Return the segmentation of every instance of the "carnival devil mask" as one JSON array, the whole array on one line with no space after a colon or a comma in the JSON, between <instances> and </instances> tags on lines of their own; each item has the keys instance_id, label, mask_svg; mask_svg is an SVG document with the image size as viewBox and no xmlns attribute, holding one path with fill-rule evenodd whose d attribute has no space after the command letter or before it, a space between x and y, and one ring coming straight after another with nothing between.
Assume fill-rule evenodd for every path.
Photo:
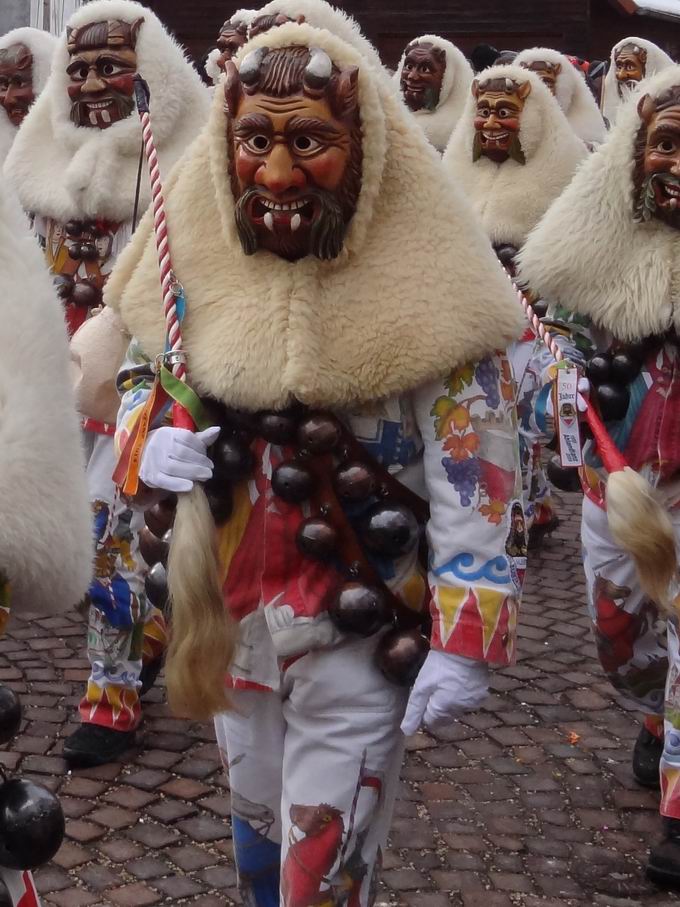
<instances>
[{"instance_id":1,"label":"carnival devil mask","mask_svg":"<svg viewBox=\"0 0 680 907\"><path fill-rule=\"evenodd\" d=\"M680 228L680 85L673 87L657 98L646 95L638 102L638 112L642 122L636 142L634 183L636 192L635 205L635 219L639 222L645 222L654 217L677 229Z\"/></svg>"},{"instance_id":2,"label":"carnival devil mask","mask_svg":"<svg viewBox=\"0 0 680 907\"><path fill-rule=\"evenodd\" d=\"M296 46L271 50L261 47L246 56L238 70L233 62L226 63L225 95L228 112L230 171L237 229L244 252L251 255L261 248L293 261L311 254L321 259L337 258L342 248L347 227L355 211L361 185L362 167L362 146L358 99L358 67L339 70L323 50Z\"/></svg>"},{"instance_id":3,"label":"carnival devil mask","mask_svg":"<svg viewBox=\"0 0 680 907\"><path fill-rule=\"evenodd\" d=\"M19 126L26 115L34 99L33 84L33 56L28 47L22 43L16 43L0 50L0 105L4 110L11 123L15 126Z\"/></svg>"},{"instance_id":4,"label":"carnival devil mask","mask_svg":"<svg viewBox=\"0 0 680 907\"><path fill-rule=\"evenodd\" d=\"M137 67L137 58L135 48L138 31L144 20L140 18L132 23L116 20L94 22L78 28L67 28L68 49L70 60L67 70L69 77L68 91L71 101L71 120L77 126L105 129L129 116L134 108L134 77Z\"/></svg>"},{"instance_id":5,"label":"carnival devil mask","mask_svg":"<svg viewBox=\"0 0 680 907\"><path fill-rule=\"evenodd\" d=\"M560 62L553 62L542 60L533 60L535 61L521 63L522 67L535 73L552 93L554 96L556 93L556 87L557 79L561 71L562 67Z\"/></svg>"},{"instance_id":6,"label":"carnival devil mask","mask_svg":"<svg viewBox=\"0 0 680 907\"><path fill-rule=\"evenodd\" d=\"M624 88L633 89L645 76L646 72L647 54L646 50L635 44L625 44L615 54L614 62L617 85L620 97L622 96Z\"/></svg>"},{"instance_id":7,"label":"carnival devil mask","mask_svg":"<svg viewBox=\"0 0 680 907\"><path fill-rule=\"evenodd\" d=\"M477 161L480 157L484 156L497 163L502 163L511 158L521 165L526 163L519 136L521 116L527 98L531 92L531 86L529 82L518 83L508 78L495 78L484 81L474 80L472 84L472 93L476 103L474 123L473 160Z\"/></svg>"},{"instance_id":8,"label":"carnival devil mask","mask_svg":"<svg viewBox=\"0 0 680 907\"><path fill-rule=\"evenodd\" d=\"M419 44L412 44L406 50L400 81L401 90L406 104L412 111L425 110L433 111L437 108L440 98L443 79L446 67L446 55L443 49L436 47L431 42L424 42Z\"/></svg>"},{"instance_id":9,"label":"carnival devil mask","mask_svg":"<svg viewBox=\"0 0 680 907\"><path fill-rule=\"evenodd\" d=\"M295 22L299 24L305 23L305 17L301 14L294 18L282 13L276 14L266 14L255 17L251 23L248 36L252 39L261 34L270 30L281 26L290 22Z\"/></svg>"},{"instance_id":10,"label":"carnival devil mask","mask_svg":"<svg viewBox=\"0 0 680 907\"><path fill-rule=\"evenodd\" d=\"M248 28L246 23L242 21L236 22L228 19L221 27L219 36L216 43L217 48L220 50L220 55L216 61L219 68L224 71L225 63L236 55L242 46L244 46L248 39Z\"/></svg>"}]
</instances>

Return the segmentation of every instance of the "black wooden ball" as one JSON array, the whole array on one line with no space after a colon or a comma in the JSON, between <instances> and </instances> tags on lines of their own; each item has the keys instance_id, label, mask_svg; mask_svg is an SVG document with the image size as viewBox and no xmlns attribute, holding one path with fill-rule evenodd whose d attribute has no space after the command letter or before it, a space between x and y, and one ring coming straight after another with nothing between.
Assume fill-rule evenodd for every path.
<instances>
[{"instance_id":1,"label":"black wooden ball","mask_svg":"<svg viewBox=\"0 0 680 907\"><path fill-rule=\"evenodd\" d=\"M597 399L601 416L605 422L610 421L617 421L625 418L630 401L630 393L627 387L615 384L606 383L597 387Z\"/></svg>"},{"instance_id":2,"label":"black wooden ball","mask_svg":"<svg viewBox=\"0 0 680 907\"><path fill-rule=\"evenodd\" d=\"M296 542L299 549L304 555L319 560L327 560L331 558L337 553L338 537L336 529L327 521L319 517L313 517L302 523L296 535Z\"/></svg>"},{"instance_id":3,"label":"black wooden ball","mask_svg":"<svg viewBox=\"0 0 680 907\"><path fill-rule=\"evenodd\" d=\"M532 308L534 312L539 318L543 318L547 313L548 307L548 303L546 300L539 298L532 303Z\"/></svg>"},{"instance_id":4,"label":"black wooden ball","mask_svg":"<svg viewBox=\"0 0 680 907\"><path fill-rule=\"evenodd\" d=\"M81 308L92 308L100 304L102 299L102 292L88 282L83 281L81 282L76 282L72 289L71 297L71 301Z\"/></svg>"},{"instance_id":5,"label":"black wooden ball","mask_svg":"<svg viewBox=\"0 0 680 907\"><path fill-rule=\"evenodd\" d=\"M73 242L68 248L68 253L70 258L76 260L82 260L82 244L78 242Z\"/></svg>"},{"instance_id":6,"label":"black wooden ball","mask_svg":"<svg viewBox=\"0 0 680 907\"><path fill-rule=\"evenodd\" d=\"M14 691L4 686L0 686L0 746L8 743L18 732L20 728L22 716L22 711L19 699Z\"/></svg>"},{"instance_id":7,"label":"black wooden ball","mask_svg":"<svg viewBox=\"0 0 680 907\"><path fill-rule=\"evenodd\" d=\"M145 579L145 592L151 604L163 611L167 606L169 598L166 569L161 563L157 563L150 570Z\"/></svg>"},{"instance_id":8,"label":"black wooden ball","mask_svg":"<svg viewBox=\"0 0 680 907\"><path fill-rule=\"evenodd\" d=\"M351 462L338 469L335 478L335 488L340 498L349 501L364 501L376 492L377 483L374 473L366 464L359 462Z\"/></svg>"},{"instance_id":9,"label":"black wooden ball","mask_svg":"<svg viewBox=\"0 0 680 907\"><path fill-rule=\"evenodd\" d=\"M303 465L293 461L282 462L272 473L272 488L275 493L288 503L301 503L310 497L314 489L315 484L313 474Z\"/></svg>"},{"instance_id":10,"label":"black wooden ball","mask_svg":"<svg viewBox=\"0 0 680 907\"><path fill-rule=\"evenodd\" d=\"M140 531L139 538L139 550L145 562L150 566L160 563L167 564L168 548L166 542L160 539L146 526Z\"/></svg>"},{"instance_id":11,"label":"black wooden ball","mask_svg":"<svg viewBox=\"0 0 680 907\"><path fill-rule=\"evenodd\" d=\"M390 557L396 557L404 554L416 545L419 535L419 525L413 513L403 505L387 501L375 505L369 512L362 530L362 536L370 550L379 555Z\"/></svg>"},{"instance_id":12,"label":"black wooden ball","mask_svg":"<svg viewBox=\"0 0 680 907\"><path fill-rule=\"evenodd\" d=\"M391 614L385 593L380 588L356 582L347 582L341 586L331 601L329 607L329 615L334 623L341 631L365 637L371 636L390 621Z\"/></svg>"},{"instance_id":13,"label":"black wooden ball","mask_svg":"<svg viewBox=\"0 0 680 907\"><path fill-rule=\"evenodd\" d=\"M393 629L389 631L381 638L376 651L376 662L383 675L390 681L400 686L409 687L413 685L430 649L429 642L419 628L408 630Z\"/></svg>"},{"instance_id":14,"label":"black wooden ball","mask_svg":"<svg viewBox=\"0 0 680 907\"><path fill-rule=\"evenodd\" d=\"M170 509L163 501L146 510L144 515L146 525L153 534L160 540L172 526L174 521L174 508Z\"/></svg>"},{"instance_id":15,"label":"black wooden ball","mask_svg":"<svg viewBox=\"0 0 680 907\"><path fill-rule=\"evenodd\" d=\"M234 437L224 437L220 436L212 447L211 455L215 468L215 473L222 481L231 482L238 482L252 473L254 461L253 454L249 448Z\"/></svg>"},{"instance_id":16,"label":"black wooden ball","mask_svg":"<svg viewBox=\"0 0 680 907\"><path fill-rule=\"evenodd\" d=\"M323 412L309 414L300 424L298 430L298 440L302 447L315 454L327 453L336 448L342 437L342 430L339 422L333 415Z\"/></svg>"},{"instance_id":17,"label":"black wooden ball","mask_svg":"<svg viewBox=\"0 0 680 907\"><path fill-rule=\"evenodd\" d=\"M639 359L633 356L627 351L620 351L613 355L611 361L611 375L614 382L627 385L634 381L637 377L641 368L641 363Z\"/></svg>"},{"instance_id":18,"label":"black wooden ball","mask_svg":"<svg viewBox=\"0 0 680 907\"><path fill-rule=\"evenodd\" d=\"M17 870L33 870L45 864L56 854L63 840L65 829L64 815L57 797L45 788L27 780L10 779L0 786L0 866Z\"/></svg>"},{"instance_id":19,"label":"black wooden ball","mask_svg":"<svg viewBox=\"0 0 680 907\"><path fill-rule=\"evenodd\" d=\"M558 489L565 492L577 492L581 490L581 486L577 468L563 467L558 456L553 456L549 461L547 465L546 472L549 481Z\"/></svg>"},{"instance_id":20,"label":"black wooden ball","mask_svg":"<svg viewBox=\"0 0 680 907\"><path fill-rule=\"evenodd\" d=\"M81 235L84 229L84 225L82 221L76 220L69 220L65 225L65 231L68 237L77 237Z\"/></svg>"},{"instance_id":21,"label":"black wooden ball","mask_svg":"<svg viewBox=\"0 0 680 907\"><path fill-rule=\"evenodd\" d=\"M586 366L586 375L590 382L596 386L605 383L611 379L611 359L607 354L601 353L595 353L589 360Z\"/></svg>"},{"instance_id":22,"label":"black wooden ball","mask_svg":"<svg viewBox=\"0 0 680 907\"><path fill-rule=\"evenodd\" d=\"M278 445L284 445L293 443L297 434L298 419L289 411L265 411L259 414L257 421L257 431L268 442Z\"/></svg>"}]
</instances>

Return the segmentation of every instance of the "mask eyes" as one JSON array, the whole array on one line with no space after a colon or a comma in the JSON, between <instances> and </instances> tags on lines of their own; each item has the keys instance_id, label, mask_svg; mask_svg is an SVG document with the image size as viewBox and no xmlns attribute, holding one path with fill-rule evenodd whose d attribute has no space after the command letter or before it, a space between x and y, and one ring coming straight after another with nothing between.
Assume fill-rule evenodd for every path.
<instances>
[{"instance_id":1,"label":"mask eyes","mask_svg":"<svg viewBox=\"0 0 680 907\"><path fill-rule=\"evenodd\" d=\"M658 142L656 146L655 150L664 154L670 154L676 152L676 143L669 138L665 138Z\"/></svg>"},{"instance_id":2,"label":"mask eyes","mask_svg":"<svg viewBox=\"0 0 680 907\"><path fill-rule=\"evenodd\" d=\"M271 146L271 139L266 134L257 134L252 136L246 141L244 143L246 149L255 154L262 154L267 152Z\"/></svg>"},{"instance_id":3,"label":"mask eyes","mask_svg":"<svg viewBox=\"0 0 680 907\"><path fill-rule=\"evenodd\" d=\"M318 152L322 147L321 143L307 135L302 134L295 137L293 141L293 149L298 155L305 156L310 156Z\"/></svg>"},{"instance_id":4,"label":"mask eyes","mask_svg":"<svg viewBox=\"0 0 680 907\"><path fill-rule=\"evenodd\" d=\"M89 66L86 64L79 64L73 68L68 71L70 76L73 81L79 82L83 82L87 79L89 72Z\"/></svg>"},{"instance_id":5,"label":"mask eyes","mask_svg":"<svg viewBox=\"0 0 680 907\"><path fill-rule=\"evenodd\" d=\"M503 108L498 109L497 114L500 119L504 119L508 118L512 116L512 112L507 108L501 107Z\"/></svg>"},{"instance_id":6,"label":"mask eyes","mask_svg":"<svg viewBox=\"0 0 680 907\"><path fill-rule=\"evenodd\" d=\"M107 77L111 77L123 71L125 68L111 61L106 61L101 65L100 70L101 74Z\"/></svg>"},{"instance_id":7,"label":"mask eyes","mask_svg":"<svg viewBox=\"0 0 680 907\"><path fill-rule=\"evenodd\" d=\"M491 113L490 108L488 107L480 107L477 112L478 116L485 119L488 119Z\"/></svg>"}]
</instances>

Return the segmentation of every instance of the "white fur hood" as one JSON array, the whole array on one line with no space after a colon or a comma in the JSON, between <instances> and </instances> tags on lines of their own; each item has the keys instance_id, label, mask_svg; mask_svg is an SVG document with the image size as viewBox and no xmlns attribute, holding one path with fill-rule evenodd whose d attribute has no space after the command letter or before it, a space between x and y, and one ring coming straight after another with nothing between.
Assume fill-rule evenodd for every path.
<instances>
[{"instance_id":1,"label":"white fur hood","mask_svg":"<svg viewBox=\"0 0 680 907\"><path fill-rule=\"evenodd\" d=\"M3 352L0 361L0 572L10 580L12 609L48 614L67 610L77 604L87 591L91 576L93 538L80 438L79 424L68 372L68 346L61 305L55 295L42 255L16 199L10 196L8 187L0 182L0 316L3 326Z\"/></svg>"},{"instance_id":2,"label":"white fur hood","mask_svg":"<svg viewBox=\"0 0 680 907\"><path fill-rule=\"evenodd\" d=\"M56 39L50 33L30 27L20 27L6 33L0 37L0 49L6 48L14 44L21 43L28 47L33 57L33 91L36 99L42 91L46 83L50 70L51 60L56 44ZM18 128L11 123L3 110L0 110L0 169L18 132Z\"/></svg>"},{"instance_id":3,"label":"white fur hood","mask_svg":"<svg viewBox=\"0 0 680 907\"><path fill-rule=\"evenodd\" d=\"M513 294L467 204L443 172L439 160L394 93L353 48L325 30L290 23L258 37L241 51L237 63L255 46L303 45L323 48L338 66L359 66L359 99L363 130L363 181L359 201L340 258L324 262L310 256L293 264L261 250L250 256L243 255L234 224L234 203L228 179L224 100L216 93L209 125L166 185L168 223L174 270L186 289L187 311L183 329L191 382L197 390L249 409L284 406L293 396L313 405L340 406L380 399L409 389L506 344L521 332L522 316ZM164 333L157 262L148 212L131 242L117 262L106 288L106 303L120 310L126 325L150 356L162 350Z\"/></svg>"},{"instance_id":4,"label":"white fur hood","mask_svg":"<svg viewBox=\"0 0 680 907\"><path fill-rule=\"evenodd\" d=\"M446 64L439 101L436 110L422 110L411 112L431 143L441 152L445 150L451 135L463 111L474 75L472 68L464 55L454 44L447 40L434 35L424 35L409 42L408 48L415 44L429 43L444 51L446 58ZM400 83L405 57L405 50L393 78L399 91Z\"/></svg>"},{"instance_id":5,"label":"white fur hood","mask_svg":"<svg viewBox=\"0 0 680 907\"><path fill-rule=\"evenodd\" d=\"M666 68L674 65L673 59L659 47L650 41L635 37L630 37L620 40L611 50L609 66L603 85L603 112L611 126L615 125L618 116L619 110L632 95L638 95L639 88L625 93L623 99L619 96L615 71L615 56L619 49L628 44L633 44L645 49L647 53L646 78L652 77Z\"/></svg>"},{"instance_id":6,"label":"white fur hood","mask_svg":"<svg viewBox=\"0 0 680 907\"><path fill-rule=\"evenodd\" d=\"M128 221L132 215L141 138L141 127L136 113L104 130L77 127L71 122L66 67L69 61L64 33L59 40L46 88L26 118L5 164L5 173L15 186L24 209L63 221L76 217L101 217L115 221ZM210 103L210 93L186 58L183 51L152 12L131 0L94 0L80 8L68 21L71 28L106 19L119 19L129 22L144 18L137 40L138 71L150 86L152 124L162 170L166 173L205 125ZM143 173L140 211L149 203L148 179Z\"/></svg>"},{"instance_id":7,"label":"white fur hood","mask_svg":"<svg viewBox=\"0 0 680 907\"><path fill-rule=\"evenodd\" d=\"M576 69L567 56L552 49L539 47L525 50L519 53L514 62L519 65L542 61L562 65L556 80L556 98L576 135L585 142L591 144L601 144L606 136L606 128L603 117L582 73Z\"/></svg>"},{"instance_id":8,"label":"white fur hood","mask_svg":"<svg viewBox=\"0 0 680 907\"><path fill-rule=\"evenodd\" d=\"M519 247L553 201L569 183L579 164L587 154L586 146L574 133L554 97L535 74L517 65L503 65L489 68L479 75L478 79L508 78L520 83L530 82L532 87L522 112L519 136L526 163L522 164L510 159L499 165L484 156L473 162L474 119L476 106L475 98L470 94L464 111L444 155L444 166L460 187L466 192L492 243L510 243Z\"/></svg>"},{"instance_id":9,"label":"white fur hood","mask_svg":"<svg viewBox=\"0 0 680 907\"><path fill-rule=\"evenodd\" d=\"M634 221L633 157L635 140L641 123L635 103L626 104L608 140L583 166L568 189L555 203L530 237L521 255L521 275L534 291L559 304L587 316L622 340L635 340L664 331L673 325L680 330L680 232L654 219L642 224ZM654 96L680 83L680 66L673 66L646 83L646 91Z\"/></svg>"}]
</instances>

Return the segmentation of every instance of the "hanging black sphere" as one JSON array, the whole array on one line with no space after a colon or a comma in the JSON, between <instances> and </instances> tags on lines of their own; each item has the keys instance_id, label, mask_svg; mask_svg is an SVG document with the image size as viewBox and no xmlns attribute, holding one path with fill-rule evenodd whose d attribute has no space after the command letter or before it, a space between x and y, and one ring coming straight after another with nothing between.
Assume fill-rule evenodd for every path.
<instances>
[{"instance_id":1,"label":"hanging black sphere","mask_svg":"<svg viewBox=\"0 0 680 907\"><path fill-rule=\"evenodd\" d=\"M641 368L640 360L630 354L626 351L620 351L613 355L611 361L611 372L612 380L620 384L629 384L635 380L639 373Z\"/></svg>"},{"instance_id":2,"label":"hanging black sphere","mask_svg":"<svg viewBox=\"0 0 680 907\"><path fill-rule=\"evenodd\" d=\"M630 393L628 388L620 385L607 383L600 385L597 389L597 399L601 415L604 421L616 421L625 418L630 401Z\"/></svg>"},{"instance_id":3,"label":"hanging black sphere","mask_svg":"<svg viewBox=\"0 0 680 907\"><path fill-rule=\"evenodd\" d=\"M381 638L376 651L376 662L383 675L390 681L400 686L408 687L413 685L430 649L429 642L418 627L410 630L404 630L394 629L389 631Z\"/></svg>"},{"instance_id":4,"label":"hanging black sphere","mask_svg":"<svg viewBox=\"0 0 680 907\"><path fill-rule=\"evenodd\" d=\"M217 526L224 524L230 518L233 511L233 500L232 489L229 483L222 481L218 476L214 476L204 485L204 489L211 513Z\"/></svg>"},{"instance_id":5,"label":"hanging black sphere","mask_svg":"<svg viewBox=\"0 0 680 907\"><path fill-rule=\"evenodd\" d=\"M359 462L351 462L341 467L337 472L335 478L335 488L340 498L349 501L363 501L370 497L376 490L377 483L374 473L366 464Z\"/></svg>"},{"instance_id":6,"label":"hanging black sphere","mask_svg":"<svg viewBox=\"0 0 680 907\"><path fill-rule=\"evenodd\" d=\"M296 537L296 542L299 549L305 556L320 560L328 560L337 552L338 536L336 529L327 521L319 517L313 517L302 523L298 530Z\"/></svg>"},{"instance_id":7,"label":"hanging black sphere","mask_svg":"<svg viewBox=\"0 0 680 907\"><path fill-rule=\"evenodd\" d=\"M145 592L151 604L163 611L167 606L169 597L166 568L160 563L156 563L150 570L145 579Z\"/></svg>"},{"instance_id":8,"label":"hanging black sphere","mask_svg":"<svg viewBox=\"0 0 680 907\"><path fill-rule=\"evenodd\" d=\"M81 260L82 258L81 249L82 251L82 243L76 242L71 244L68 248L68 253L70 258L76 260Z\"/></svg>"},{"instance_id":9,"label":"hanging black sphere","mask_svg":"<svg viewBox=\"0 0 680 907\"><path fill-rule=\"evenodd\" d=\"M0 866L21 871L36 869L50 860L56 853L61 845L65 830L64 816L58 798L46 789L27 780L11 779L0 785Z\"/></svg>"},{"instance_id":10,"label":"hanging black sphere","mask_svg":"<svg viewBox=\"0 0 680 907\"><path fill-rule=\"evenodd\" d=\"M90 261L98 260L99 254L96 244L92 242L84 242L80 244L80 256L83 260Z\"/></svg>"},{"instance_id":11,"label":"hanging black sphere","mask_svg":"<svg viewBox=\"0 0 680 907\"><path fill-rule=\"evenodd\" d=\"M607 354L597 353L591 357L586 366L586 375L590 382L596 386L604 383L610 380L611 376L611 362L610 358Z\"/></svg>"},{"instance_id":12,"label":"hanging black sphere","mask_svg":"<svg viewBox=\"0 0 680 907\"><path fill-rule=\"evenodd\" d=\"M548 306L548 301L539 298L532 303L532 308L534 312L539 318L543 318L547 314Z\"/></svg>"},{"instance_id":13,"label":"hanging black sphere","mask_svg":"<svg viewBox=\"0 0 680 907\"><path fill-rule=\"evenodd\" d=\"M6 744L18 733L21 724L22 712L19 699L15 693L9 688L4 686L0 686L0 745Z\"/></svg>"},{"instance_id":14,"label":"hanging black sphere","mask_svg":"<svg viewBox=\"0 0 680 907\"><path fill-rule=\"evenodd\" d=\"M314 477L306 467L294 461L287 461L282 463L273 471L271 483L273 491L281 498L289 503L301 503L310 497L314 489Z\"/></svg>"},{"instance_id":15,"label":"hanging black sphere","mask_svg":"<svg viewBox=\"0 0 680 907\"><path fill-rule=\"evenodd\" d=\"M231 482L237 482L248 476L252 472L254 460L253 455L249 448L234 437L224 437L220 436L212 447L211 456L215 466L215 473L222 481Z\"/></svg>"},{"instance_id":16,"label":"hanging black sphere","mask_svg":"<svg viewBox=\"0 0 680 907\"><path fill-rule=\"evenodd\" d=\"M391 615L390 610L385 593L380 588L356 582L349 582L342 585L330 603L328 611L333 622L341 631L367 637L372 635L389 622Z\"/></svg>"},{"instance_id":17,"label":"hanging black sphere","mask_svg":"<svg viewBox=\"0 0 680 907\"><path fill-rule=\"evenodd\" d=\"M327 412L310 413L300 424L298 430L298 440L302 447L315 454L327 453L333 450L341 440L342 432L340 424L336 418Z\"/></svg>"},{"instance_id":18,"label":"hanging black sphere","mask_svg":"<svg viewBox=\"0 0 680 907\"><path fill-rule=\"evenodd\" d=\"M144 515L147 528L160 540L172 526L174 521L174 508L170 509L163 501L146 510Z\"/></svg>"},{"instance_id":19,"label":"hanging black sphere","mask_svg":"<svg viewBox=\"0 0 680 907\"><path fill-rule=\"evenodd\" d=\"M298 420L290 410L280 411L265 411L259 414L257 424L258 433L267 441L273 444L280 445L291 444L295 439L297 430Z\"/></svg>"},{"instance_id":20,"label":"hanging black sphere","mask_svg":"<svg viewBox=\"0 0 680 907\"><path fill-rule=\"evenodd\" d=\"M150 566L160 563L166 564L168 553L168 546L164 541L160 539L146 526L139 532L139 549L143 559Z\"/></svg>"},{"instance_id":21,"label":"hanging black sphere","mask_svg":"<svg viewBox=\"0 0 680 907\"><path fill-rule=\"evenodd\" d=\"M69 220L65 225L65 231L67 236L72 237L77 237L81 235L84 229L84 225L82 221L74 220Z\"/></svg>"},{"instance_id":22,"label":"hanging black sphere","mask_svg":"<svg viewBox=\"0 0 680 907\"><path fill-rule=\"evenodd\" d=\"M565 492L577 492L581 490L581 486L577 468L563 467L558 456L553 456L549 461L547 465L546 472L549 481L558 489Z\"/></svg>"},{"instance_id":23,"label":"hanging black sphere","mask_svg":"<svg viewBox=\"0 0 680 907\"><path fill-rule=\"evenodd\" d=\"M63 300L70 299L75 283L74 279L70 276L66 275L57 275L54 281L58 297Z\"/></svg>"},{"instance_id":24,"label":"hanging black sphere","mask_svg":"<svg viewBox=\"0 0 680 907\"><path fill-rule=\"evenodd\" d=\"M71 301L81 308L92 308L101 303L102 295L101 291L88 282L84 281L79 281L73 286L71 296Z\"/></svg>"},{"instance_id":25,"label":"hanging black sphere","mask_svg":"<svg viewBox=\"0 0 680 907\"><path fill-rule=\"evenodd\" d=\"M370 550L380 555L388 557L396 557L405 553L413 548L417 542L419 534L419 525L413 513L406 507L400 504L389 502L384 502L375 505L369 512L362 531L362 536Z\"/></svg>"}]
</instances>

